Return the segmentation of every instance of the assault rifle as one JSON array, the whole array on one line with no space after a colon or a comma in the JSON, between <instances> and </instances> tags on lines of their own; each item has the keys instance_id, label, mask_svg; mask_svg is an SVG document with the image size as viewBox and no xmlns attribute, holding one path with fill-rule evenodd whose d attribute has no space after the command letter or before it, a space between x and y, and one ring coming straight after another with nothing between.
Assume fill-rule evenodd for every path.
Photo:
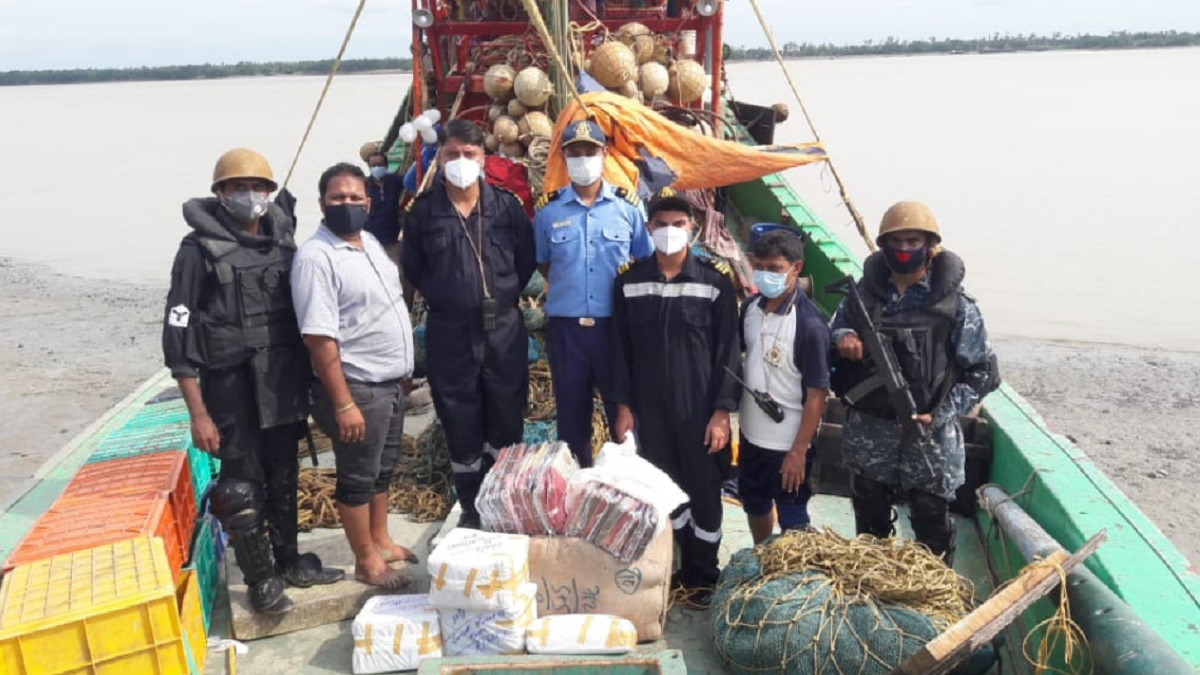
<instances>
[{"instance_id":1,"label":"assault rifle","mask_svg":"<svg viewBox=\"0 0 1200 675\"><path fill-rule=\"evenodd\" d=\"M907 381L902 372L890 340L879 332L879 327L867 310L853 277L848 275L842 279L827 285L824 291L845 296L844 311L848 312L848 325L853 326L864 347L864 356L868 357L874 366L874 374L842 395L851 406L880 385L885 387L888 400L907 434L923 439L929 434L925 426L912 418L919 413Z\"/></svg>"}]
</instances>

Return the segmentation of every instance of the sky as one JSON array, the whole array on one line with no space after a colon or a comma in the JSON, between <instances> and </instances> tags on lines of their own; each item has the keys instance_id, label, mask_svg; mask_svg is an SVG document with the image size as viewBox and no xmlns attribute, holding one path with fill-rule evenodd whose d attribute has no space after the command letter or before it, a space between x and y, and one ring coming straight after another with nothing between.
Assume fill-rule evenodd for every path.
<instances>
[{"instance_id":1,"label":"sky","mask_svg":"<svg viewBox=\"0 0 1200 675\"><path fill-rule=\"evenodd\" d=\"M358 0L0 0L0 70L129 67L248 61L286 61L330 58L335 54ZM867 40L982 37L994 33L1106 33L1118 30L1200 30L1200 0L824 0L759 0L778 41L856 43ZM406 56L411 38L410 0L369 0L347 55L352 58ZM741 46L767 45L747 0L726 0L726 43Z\"/></svg>"}]
</instances>

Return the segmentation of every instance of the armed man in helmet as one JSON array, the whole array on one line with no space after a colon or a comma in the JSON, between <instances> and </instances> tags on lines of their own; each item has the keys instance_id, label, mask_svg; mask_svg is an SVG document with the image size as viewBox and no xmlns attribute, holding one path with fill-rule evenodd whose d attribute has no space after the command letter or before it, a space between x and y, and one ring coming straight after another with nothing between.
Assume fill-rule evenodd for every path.
<instances>
[{"instance_id":1,"label":"armed man in helmet","mask_svg":"<svg viewBox=\"0 0 1200 675\"><path fill-rule=\"evenodd\" d=\"M222 459L220 474L210 496L212 510L228 533L255 612L284 613L292 608L284 583L300 587L336 582L345 574L324 567L314 554L299 555L297 541L297 440L303 435L308 413L311 370L294 314L288 275L295 250L293 220L267 197L278 188L266 159L251 149L233 149L222 155L215 165L211 187L214 196L189 200L183 206L184 219L193 230L183 238L172 271L163 329L163 354L188 406L195 446Z\"/></svg>"},{"instance_id":2,"label":"armed man in helmet","mask_svg":"<svg viewBox=\"0 0 1200 675\"><path fill-rule=\"evenodd\" d=\"M910 506L910 521L917 540L952 564L955 529L948 507L965 478L965 445L958 417L969 413L1000 382L983 319L975 302L962 288L965 266L958 256L941 248L941 234L930 208L918 202L899 202L883 215L877 241L880 250L867 257L858 287L866 309L892 346L919 413L912 417L925 431L924 436L906 431L872 366L864 365L864 346L859 334L867 327L857 324L843 302L832 322L834 344L842 361L835 365L831 386L851 405L843 435L847 463L852 473L852 498L857 532L883 538L892 534L891 504L896 493Z\"/></svg>"}]
</instances>

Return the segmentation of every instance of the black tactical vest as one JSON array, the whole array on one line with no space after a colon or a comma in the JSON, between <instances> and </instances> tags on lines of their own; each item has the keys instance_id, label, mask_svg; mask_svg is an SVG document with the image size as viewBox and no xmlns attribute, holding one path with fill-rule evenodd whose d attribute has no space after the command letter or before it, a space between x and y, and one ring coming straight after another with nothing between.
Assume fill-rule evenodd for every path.
<instances>
[{"instance_id":1,"label":"black tactical vest","mask_svg":"<svg viewBox=\"0 0 1200 675\"><path fill-rule=\"evenodd\" d=\"M207 273L204 292L199 309L199 344L205 370L229 370L247 366L254 381L255 402L262 428L301 421L307 417L311 364L298 327L290 289L290 270L296 247L287 222L279 224L284 231L277 237L257 236L241 242L196 231L188 237L203 251ZM238 392L229 392L229 396L239 396ZM287 218L279 211L279 219Z\"/></svg>"},{"instance_id":2,"label":"black tactical vest","mask_svg":"<svg viewBox=\"0 0 1200 675\"><path fill-rule=\"evenodd\" d=\"M868 312L880 326L881 333L890 339L901 369L910 389L917 407L923 413L931 413L949 392L958 378L951 335L961 296L965 267L958 255L943 250L932 262L929 272L931 285L930 296L920 310L883 315L882 308L890 300L888 284L891 273L881 252L874 253L865 260L863 277L857 284ZM886 390L881 386L857 402L853 407L861 412L890 419L895 417L895 412L888 403ZM875 372L868 364L856 365L841 360L837 368L845 371L839 379L846 383L835 389L847 390ZM851 325L860 334L864 327Z\"/></svg>"},{"instance_id":3,"label":"black tactical vest","mask_svg":"<svg viewBox=\"0 0 1200 675\"><path fill-rule=\"evenodd\" d=\"M256 250L233 242L197 236L196 240L204 252L210 277L210 297L202 313L201 337L206 366L210 368L228 368L246 364L257 354L267 353L278 348L292 349L302 342L291 298L289 279L290 269L296 247L272 246ZM221 295L220 302L213 302L212 295Z\"/></svg>"}]
</instances>

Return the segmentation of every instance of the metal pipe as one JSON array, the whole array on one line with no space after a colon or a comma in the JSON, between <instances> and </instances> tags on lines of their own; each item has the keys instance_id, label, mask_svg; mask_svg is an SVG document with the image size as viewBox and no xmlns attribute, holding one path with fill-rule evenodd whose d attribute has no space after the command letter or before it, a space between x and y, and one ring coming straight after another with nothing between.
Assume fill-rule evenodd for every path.
<instances>
[{"instance_id":1,"label":"metal pipe","mask_svg":"<svg viewBox=\"0 0 1200 675\"><path fill-rule=\"evenodd\" d=\"M1170 645L1140 619L1136 612L1082 564L1067 575L1067 592L1072 617L1088 637L1096 673L1100 675L1195 675L1195 672ZM989 485L982 488L979 494L980 504L1006 535L1011 539L1027 562L1032 562L1035 557L1044 557L1063 547L999 487Z\"/></svg>"}]
</instances>

